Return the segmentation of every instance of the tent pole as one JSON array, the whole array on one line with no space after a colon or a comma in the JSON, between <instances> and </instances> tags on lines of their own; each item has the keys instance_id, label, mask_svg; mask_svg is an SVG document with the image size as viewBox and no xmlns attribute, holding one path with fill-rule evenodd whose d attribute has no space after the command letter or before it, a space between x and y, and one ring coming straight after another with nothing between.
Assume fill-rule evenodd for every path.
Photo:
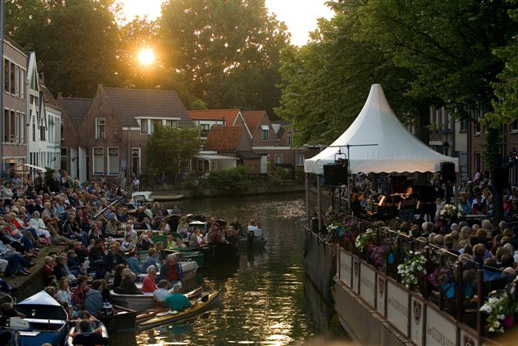
<instances>
[{"instance_id":1,"label":"tent pole","mask_svg":"<svg viewBox=\"0 0 518 346\"><path fill-rule=\"evenodd\" d=\"M309 173L306 173L305 176L305 197L306 211L306 215L308 227L308 229L311 229L311 214L310 207L309 188Z\"/></svg>"},{"instance_id":2,"label":"tent pole","mask_svg":"<svg viewBox=\"0 0 518 346\"><path fill-rule=\"evenodd\" d=\"M320 177L320 175L318 174L316 175L317 183L317 191L318 197L317 201L318 217L318 228L319 232L321 231L322 227L322 217L321 196Z\"/></svg>"}]
</instances>

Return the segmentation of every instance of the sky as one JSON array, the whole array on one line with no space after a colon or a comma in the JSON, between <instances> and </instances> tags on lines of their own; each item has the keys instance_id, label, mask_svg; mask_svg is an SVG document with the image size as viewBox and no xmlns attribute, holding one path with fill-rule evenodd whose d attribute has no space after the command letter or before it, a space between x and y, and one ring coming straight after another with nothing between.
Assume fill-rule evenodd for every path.
<instances>
[{"instance_id":1,"label":"sky","mask_svg":"<svg viewBox=\"0 0 518 346\"><path fill-rule=\"evenodd\" d=\"M332 17L333 13L325 4L326 0L266 0L266 5L270 12L274 12L279 20L285 22L291 35L291 42L296 45L303 45L309 40L309 32L317 29L317 19L323 17L328 19ZM160 7L164 0L119 0L123 7L123 14L126 20L130 20L137 16L147 16L151 19L157 18L160 14Z\"/></svg>"}]
</instances>

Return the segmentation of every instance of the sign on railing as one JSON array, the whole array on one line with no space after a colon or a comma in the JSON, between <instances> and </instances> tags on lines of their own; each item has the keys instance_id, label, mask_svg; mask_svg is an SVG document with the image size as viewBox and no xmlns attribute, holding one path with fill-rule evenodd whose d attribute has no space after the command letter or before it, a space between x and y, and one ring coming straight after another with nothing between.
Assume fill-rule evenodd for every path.
<instances>
[{"instance_id":1,"label":"sign on railing","mask_svg":"<svg viewBox=\"0 0 518 346\"><path fill-rule=\"evenodd\" d=\"M385 316L386 288L386 281L385 275L380 275L378 272L377 279L377 287L376 292L377 296L376 303L376 309L379 314L383 317L387 317Z\"/></svg>"},{"instance_id":2,"label":"sign on railing","mask_svg":"<svg viewBox=\"0 0 518 346\"><path fill-rule=\"evenodd\" d=\"M415 296L412 296L410 310L411 314L410 323L410 338L416 345L421 346L423 345L424 319L425 320L424 316L425 312L425 305L424 300L419 298Z\"/></svg>"},{"instance_id":3,"label":"sign on railing","mask_svg":"<svg viewBox=\"0 0 518 346\"><path fill-rule=\"evenodd\" d=\"M340 256L339 271L338 269L340 279L350 288L352 288L351 278L352 272L352 256L342 249L340 249Z\"/></svg>"},{"instance_id":4,"label":"sign on railing","mask_svg":"<svg viewBox=\"0 0 518 346\"><path fill-rule=\"evenodd\" d=\"M387 285L387 319L393 326L397 328L400 333L406 337L408 337L408 325L409 305L408 307L409 300L409 296L408 292L394 283L390 280L388 280Z\"/></svg>"},{"instance_id":5,"label":"sign on railing","mask_svg":"<svg viewBox=\"0 0 518 346\"><path fill-rule=\"evenodd\" d=\"M362 262L360 272L360 296L369 304L371 308L375 309L375 296L376 292L375 290L376 274L374 270L369 266Z\"/></svg>"},{"instance_id":6,"label":"sign on railing","mask_svg":"<svg viewBox=\"0 0 518 346\"><path fill-rule=\"evenodd\" d=\"M439 313L432 307L428 304L426 311L427 315L426 320L426 345L431 345L456 346L456 334L457 330L455 322L447 318Z\"/></svg>"}]
</instances>

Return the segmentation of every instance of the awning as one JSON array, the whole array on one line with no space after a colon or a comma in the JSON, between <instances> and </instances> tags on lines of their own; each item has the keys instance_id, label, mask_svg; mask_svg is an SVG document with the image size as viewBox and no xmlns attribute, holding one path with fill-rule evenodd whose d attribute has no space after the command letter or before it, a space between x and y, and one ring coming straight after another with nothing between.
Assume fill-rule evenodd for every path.
<instances>
[{"instance_id":1,"label":"awning","mask_svg":"<svg viewBox=\"0 0 518 346\"><path fill-rule=\"evenodd\" d=\"M201 154L197 154L199 155L194 155L194 159L195 158L212 161L219 161L230 160L235 161L238 159L234 157L225 156L221 155Z\"/></svg>"},{"instance_id":2,"label":"awning","mask_svg":"<svg viewBox=\"0 0 518 346\"><path fill-rule=\"evenodd\" d=\"M33 169L39 171L41 171L43 173L47 172L47 170L45 168L30 164L24 164L17 167L23 166L28 167L26 168Z\"/></svg>"},{"instance_id":3,"label":"awning","mask_svg":"<svg viewBox=\"0 0 518 346\"><path fill-rule=\"evenodd\" d=\"M254 160L261 159L262 155L259 154L255 152L249 151L245 152L239 152L237 153L238 157L244 160Z\"/></svg>"}]
</instances>

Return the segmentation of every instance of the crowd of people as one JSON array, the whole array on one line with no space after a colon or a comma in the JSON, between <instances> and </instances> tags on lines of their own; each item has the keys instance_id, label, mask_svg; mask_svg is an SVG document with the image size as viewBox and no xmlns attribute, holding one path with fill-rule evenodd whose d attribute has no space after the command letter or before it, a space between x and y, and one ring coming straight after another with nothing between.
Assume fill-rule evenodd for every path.
<instances>
[{"instance_id":1,"label":"crowd of people","mask_svg":"<svg viewBox=\"0 0 518 346\"><path fill-rule=\"evenodd\" d=\"M127 196L121 188L106 182L92 182L83 186L77 179L72 180L66 172L55 172L46 182L42 175L21 177L15 174L2 187L0 205L0 277L1 288L9 291L9 279L15 276L29 275L36 259L44 246L51 245L63 246L66 250L49 252L44 258L43 272L46 291L64 306L72 316L79 318L84 310L96 317L102 317L104 304L109 301L109 290L124 294L152 293L158 303L179 311L186 306L188 300L182 299L179 293L183 277L182 268L176 256L165 251L186 247L197 248L207 243L225 242L237 245L240 236L247 234L236 218L229 223L209 217L206 221L207 228L189 228L190 219L176 206L168 212L157 202L150 205L144 203L138 205ZM142 281L141 289L136 286L136 281ZM254 220L250 227L257 227ZM160 234L157 240L156 231Z\"/></svg>"}]
</instances>

